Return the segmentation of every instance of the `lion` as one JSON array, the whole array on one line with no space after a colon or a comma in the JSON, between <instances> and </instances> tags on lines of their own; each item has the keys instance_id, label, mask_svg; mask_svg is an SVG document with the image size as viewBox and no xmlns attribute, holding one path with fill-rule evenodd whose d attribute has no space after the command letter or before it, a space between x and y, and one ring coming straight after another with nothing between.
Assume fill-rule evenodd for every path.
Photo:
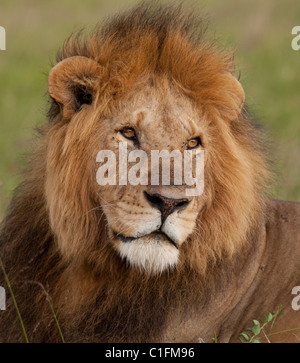
<instances>
[{"instance_id":1,"label":"lion","mask_svg":"<svg viewBox=\"0 0 300 363\"><path fill-rule=\"evenodd\" d=\"M293 308L292 289L300 284L300 203L270 199L267 192L272 179L262 132L254 122L246 104L244 90L236 74L233 52L219 47L205 36L205 22L193 13L187 13L180 7L143 4L114 17L89 35L73 34L64 44L48 77L48 88L50 103L47 123L40 128L37 147L30 158L23 181L17 189L1 228L1 259L5 273L0 282L7 290L6 311L1 311L0 338L1 342L23 342L25 330L29 342L60 342L62 334L65 342L210 342L214 335L219 342L235 342L242 331L251 325L253 318L261 322L265 313L275 312L281 303L284 307L273 328L271 341L298 341L297 332L300 327L300 312ZM123 164L118 153L120 143L125 143L128 152L139 150L149 156L152 150L191 151L192 163L200 152L204 153L204 189L200 195L187 196L185 183L176 184L172 174L169 185L137 184L122 183L98 185L96 175L100 165L97 156L101 149L116 154L116 170ZM22 329L14 300L22 319ZM9 295L8 280L14 296Z\"/></svg>"}]
</instances>

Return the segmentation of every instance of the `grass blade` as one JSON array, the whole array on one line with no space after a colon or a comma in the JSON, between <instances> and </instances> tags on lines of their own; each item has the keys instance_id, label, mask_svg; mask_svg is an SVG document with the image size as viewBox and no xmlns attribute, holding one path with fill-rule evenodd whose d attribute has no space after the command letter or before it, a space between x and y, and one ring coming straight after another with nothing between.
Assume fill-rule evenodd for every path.
<instances>
[{"instance_id":1,"label":"grass blade","mask_svg":"<svg viewBox=\"0 0 300 363\"><path fill-rule=\"evenodd\" d=\"M46 297L46 299L48 302L52 313L56 324L59 332L60 337L62 342L65 343L65 340L56 315L53 305L52 300L49 294L46 290L44 286L40 282L36 281L27 281L27 283L30 283L38 285L43 291Z\"/></svg>"},{"instance_id":2,"label":"grass blade","mask_svg":"<svg viewBox=\"0 0 300 363\"><path fill-rule=\"evenodd\" d=\"M28 337L26 331L21 315L15 298L12 288L4 267L1 257L0 258L0 262L1 268L3 272L5 280L12 298L17 314L21 325L24 336L26 343L29 343Z\"/></svg>"}]
</instances>

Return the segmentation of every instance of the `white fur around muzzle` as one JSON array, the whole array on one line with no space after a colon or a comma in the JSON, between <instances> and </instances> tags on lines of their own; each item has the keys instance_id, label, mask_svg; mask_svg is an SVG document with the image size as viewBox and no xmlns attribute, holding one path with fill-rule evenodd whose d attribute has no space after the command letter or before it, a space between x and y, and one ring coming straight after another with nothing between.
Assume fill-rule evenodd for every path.
<instances>
[{"instance_id":1,"label":"white fur around muzzle","mask_svg":"<svg viewBox=\"0 0 300 363\"><path fill-rule=\"evenodd\" d=\"M132 267L155 274L158 274L166 270L173 269L176 265L178 261L179 251L169 242L163 239L152 237L154 236L145 236L126 243L120 242L118 249L121 257L126 259Z\"/></svg>"}]
</instances>

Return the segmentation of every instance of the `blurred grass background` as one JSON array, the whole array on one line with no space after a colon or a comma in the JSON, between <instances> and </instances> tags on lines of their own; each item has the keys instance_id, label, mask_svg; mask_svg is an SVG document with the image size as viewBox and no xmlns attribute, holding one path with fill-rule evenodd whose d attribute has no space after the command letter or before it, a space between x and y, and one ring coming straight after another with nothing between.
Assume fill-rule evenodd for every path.
<instances>
[{"instance_id":1,"label":"blurred grass background","mask_svg":"<svg viewBox=\"0 0 300 363\"><path fill-rule=\"evenodd\" d=\"M210 32L218 37L223 44L237 48L236 59L237 67L241 72L241 80L246 92L247 101L256 115L260 117L260 122L268 132L273 144L273 151L271 157L275 162L275 168L278 177L273 190L273 197L290 200L300 200L300 117L299 113L300 97L300 51L294 51L291 47L292 36L291 31L293 27L300 24L300 0L197 0L191 1L187 0L182 2L194 5L208 15L210 22ZM0 51L0 221L11 198L14 189L20 180L20 171L26 161L26 153L30 150L33 128L45 122L47 109L47 74L58 49L71 32L86 27L90 31L101 19L139 2L135 0L71 0L25 0L1 0L0 9L0 25L6 28L6 51ZM164 4L172 1L162 0Z\"/></svg>"}]
</instances>

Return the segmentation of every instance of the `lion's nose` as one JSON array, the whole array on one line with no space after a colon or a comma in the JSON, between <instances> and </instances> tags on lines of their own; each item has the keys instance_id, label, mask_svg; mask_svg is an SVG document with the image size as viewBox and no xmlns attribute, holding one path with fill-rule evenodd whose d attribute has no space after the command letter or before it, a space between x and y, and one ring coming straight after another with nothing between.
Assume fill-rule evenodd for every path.
<instances>
[{"instance_id":1,"label":"lion's nose","mask_svg":"<svg viewBox=\"0 0 300 363\"><path fill-rule=\"evenodd\" d=\"M163 224L168 215L179 209L183 209L190 203L189 199L185 198L177 199L169 198L157 193L151 194L144 192L145 196L145 197L150 204L152 206L156 208L161 211L162 217L162 224Z\"/></svg>"}]
</instances>

